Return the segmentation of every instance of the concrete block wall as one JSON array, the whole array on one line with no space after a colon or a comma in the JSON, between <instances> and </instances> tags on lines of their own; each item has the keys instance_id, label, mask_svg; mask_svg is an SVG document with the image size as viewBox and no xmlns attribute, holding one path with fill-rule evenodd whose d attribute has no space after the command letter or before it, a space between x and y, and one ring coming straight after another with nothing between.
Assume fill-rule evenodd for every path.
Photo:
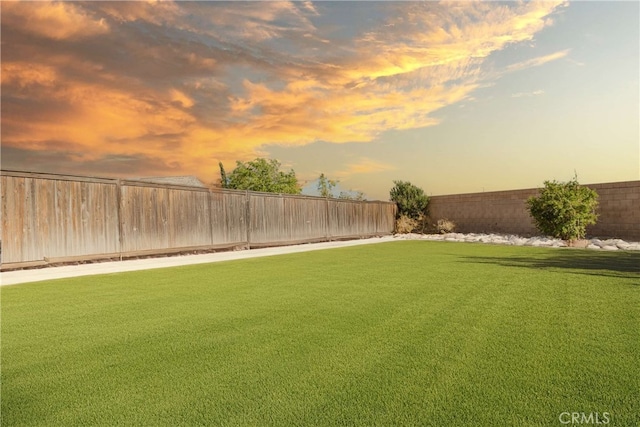
<instances>
[{"instance_id":1,"label":"concrete block wall","mask_svg":"<svg viewBox=\"0 0 640 427\"><path fill-rule=\"evenodd\" d=\"M640 181L629 181L623 182L587 185L594 189L599 195L598 223L587 228L587 234L594 237L615 238L621 238L627 240L640 241Z\"/></svg>"},{"instance_id":2,"label":"concrete block wall","mask_svg":"<svg viewBox=\"0 0 640 427\"><path fill-rule=\"evenodd\" d=\"M524 236L539 235L526 208L526 200L531 196L538 195L538 189L517 190L436 196L432 196L429 204L430 216L433 222L441 218L453 220L457 226L456 231L466 233L490 233L513 234ZM587 237L612 238L620 238L631 241L640 241L640 180L614 183L591 184L586 186L595 189L599 196L598 223L587 228Z\"/></svg>"}]
</instances>

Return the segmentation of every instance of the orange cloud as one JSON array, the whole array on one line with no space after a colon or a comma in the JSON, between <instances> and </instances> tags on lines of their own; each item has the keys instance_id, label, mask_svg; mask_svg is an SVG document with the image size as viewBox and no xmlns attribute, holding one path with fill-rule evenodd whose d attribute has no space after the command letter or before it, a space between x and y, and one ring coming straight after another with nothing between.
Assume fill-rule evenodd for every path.
<instances>
[{"instance_id":1,"label":"orange cloud","mask_svg":"<svg viewBox=\"0 0 640 427\"><path fill-rule=\"evenodd\" d=\"M194 104L194 100L181 91L176 89L171 89L170 94L172 101L176 102L182 106L182 107L189 108L193 106Z\"/></svg>"},{"instance_id":2,"label":"orange cloud","mask_svg":"<svg viewBox=\"0 0 640 427\"><path fill-rule=\"evenodd\" d=\"M47 86L53 86L57 80L58 76L55 68L50 66L36 63L30 63L18 62L8 63L4 62L1 66L1 81L3 85L14 85L23 88L34 85Z\"/></svg>"},{"instance_id":3,"label":"orange cloud","mask_svg":"<svg viewBox=\"0 0 640 427\"><path fill-rule=\"evenodd\" d=\"M107 33L111 29L103 19L96 19L72 3L64 2L33 2L3 1L2 6L2 21L10 20L25 30L37 35L59 40L80 37L94 36Z\"/></svg>"},{"instance_id":4,"label":"orange cloud","mask_svg":"<svg viewBox=\"0 0 640 427\"><path fill-rule=\"evenodd\" d=\"M2 3L3 38L2 89L3 104L2 129L3 145L25 150L58 152L78 161L97 162L105 158L148 159L155 171L161 162L184 173L196 173L208 181L215 179L217 160L232 167L234 161L252 159L270 144L296 146L322 141L333 143L368 142L387 130L434 126L440 121L431 115L442 108L469 98L477 88L496 76L482 68L486 57L510 44L530 40L549 23L548 17L563 2L489 3L464 2L375 4L390 14L384 25L344 40L316 25L328 4L285 2L262 2L259 8L247 3L188 2ZM345 175L387 170L389 166L367 158L346 166ZM512 65L508 72L540 64L568 55L568 50ZM33 34L53 40L44 47L32 41ZM145 171L133 169L130 174L143 175Z\"/></svg>"},{"instance_id":5,"label":"orange cloud","mask_svg":"<svg viewBox=\"0 0 640 427\"><path fill-rule=\"evenodd\" d=\"M399 33L389 36L388 31L367 33L355 46L355 55L350 59L319 67L317 77L291 78L283 89L274 90L265 85L245 81L245 96L231 99L232 112L243 118L245 126L254 128L256 132L245 136L245 144L258 146L271 143L298 145L320 140L335 142L368 142L387 129L407 129L434 125L440 122L429 115L443 107L463 100L478 87L482 78L481 59L509 44L531 39L535 33L546 25L544 18L562 2L543 4L524 4L512 7L478 4L462 4L452 9L444 8L440 12L446 14L441 20L450 24L447 30L441 28L425 33L421 30L427 22L433 22L433 13L420 13L422 5L409 4L409 18L402 18ZM533 66L539 62L532 61L522 66ZM459 26L453 23L461 21L467 25ZM457 85L449 85L450 81L457 81Z\"/></svg>"},{"instance_id":6,"label":"orange cloud","mask_svg":"<svg viewBox=\"0 0 640 427\"><path fill-rule=\"evenodd\" d=\"M182 12L176 3L169 1L155 1L150 1L105 2L96 2L98 7L110 17L120 22L145 21L157 25L169 24L174 25L178 24Z\"/></svg>"}]
</instances>

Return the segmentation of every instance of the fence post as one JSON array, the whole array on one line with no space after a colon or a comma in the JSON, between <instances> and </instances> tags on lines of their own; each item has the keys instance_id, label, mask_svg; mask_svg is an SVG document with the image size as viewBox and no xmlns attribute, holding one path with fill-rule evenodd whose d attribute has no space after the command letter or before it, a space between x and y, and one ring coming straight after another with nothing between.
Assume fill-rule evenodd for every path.
<instances>
[{"instance_id":1,"label":"fence post","mask_svg":"<svg viewBox=\"0 0 640 427\"><path fill-rule=\"evenodd\" d=\"M208 222L210 229L210 240L212 247L214 244L214 233L213 218L214 214L213 209L213 198L212 193L213 193L211 188L209 188L208 195L209 215ZM224 197L223 199L223 212L227 212L226 211L224 204Z\"/></svg>"},{"instance_id":2,"label":"fence post","mask_svg":"<svg viewBox=\"0 0 640 427\"><path fill-rule=\"evenodd\" d=\"M326 226L327 227L326 232L326 239L331 242L331 232L330 215L329 202L329 198L325 197L326 217L327 217Z\"/></svg>"},{"instance_id":3,"label":"fence post","mask_svg":"<svg viewBox=\"0 0 640 427\"><path fill-rule=\"evenodd\" d=\"M117 178L116 183L117 218L118 224L118 234L119 250L120 260L122 260L123 244L123 227L122 206L121 208L122 200L122 189L121 180Z\"/></svg>"},{"instance_id":4,"label":"fence post","mask_svg":"<svg viewBox=\"0 0 640 427\"><path fill-rule=\"evenodd\" d=\"M247 248L249 248L250 250L251 244L251 235L250 230L251 220L250 195L249 190L245 190L245 201L246 205L245 214L245 224L246 232Z\"/></svg>"}]
</instances>

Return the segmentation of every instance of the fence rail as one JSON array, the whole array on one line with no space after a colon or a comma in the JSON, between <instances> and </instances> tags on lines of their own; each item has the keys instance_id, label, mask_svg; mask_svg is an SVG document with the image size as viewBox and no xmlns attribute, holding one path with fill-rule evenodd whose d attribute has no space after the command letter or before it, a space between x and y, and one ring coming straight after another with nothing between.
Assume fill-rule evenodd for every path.
<instances>
[{"instance_id":1,"label":"fence rail","mask_svg":"<svg viewBox=\"0 0 640 427\"><path fill-rule=\"evenodd\" d=\"M394 227L395 205L389 202L373 201L358 201L231 190L215 190L135 181L14 171L1 171L0 181L2 198L0 235L3 269L40 264L105 257L174 252L182 250L283 245L328 240L377 236L391 234Z\"/></svg>"}]
</instances>

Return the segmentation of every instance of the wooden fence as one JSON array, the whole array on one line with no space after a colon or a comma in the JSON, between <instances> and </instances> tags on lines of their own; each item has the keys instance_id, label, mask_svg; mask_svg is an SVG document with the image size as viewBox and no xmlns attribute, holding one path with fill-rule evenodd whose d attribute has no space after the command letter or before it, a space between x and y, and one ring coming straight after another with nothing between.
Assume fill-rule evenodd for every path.
<instances>
[{"instance_id":1,"label":"wooden fence","mask_svg":"<svg viewBox=\"0 0 640 427\"><path fill-rule=\"evenodd\" d=\"M41 265L70 261L225 248L271 246L342 239L359 238L392 234L396 207L393 203L376 201L357 201L230 190L210 190L206 188L176 186L135 181L11 171L1 171L0 182L2 196L0 238L2 246L2 269Z\"/></svg>"}]
</instances>

